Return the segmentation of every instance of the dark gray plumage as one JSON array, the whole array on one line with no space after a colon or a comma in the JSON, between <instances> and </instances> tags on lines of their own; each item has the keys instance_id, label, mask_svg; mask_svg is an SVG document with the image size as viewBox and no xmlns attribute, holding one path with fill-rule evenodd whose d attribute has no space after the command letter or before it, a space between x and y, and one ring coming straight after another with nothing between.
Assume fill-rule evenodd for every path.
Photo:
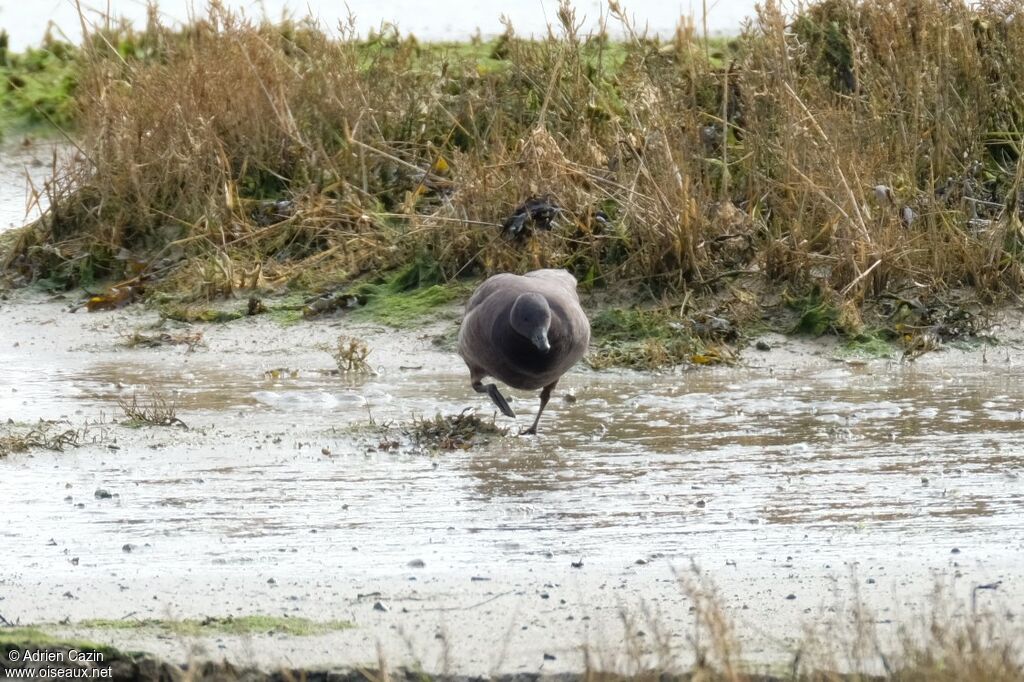
<instances>
[{"instance_id":1,"label":"dark gray plumage","mask_svg":"<svg viewBox=\"0 0 1024 682\"><path fill-rule=\"evenodd\" d=\"M468 366L473 388L478 392L487 393L505 416L516 416L495 384L483 385L484 376L490 376L514 388L525 390L542 389L539 409L533 424L525 433L535 433L542 413L558 381L586 352L590 337L590 326L576 292L576 279L565 270L543 269L522 275L504 274L493 275L477 288L467 303L465 316L459 331L458 351Z\"/></svg>"}]
</instances>

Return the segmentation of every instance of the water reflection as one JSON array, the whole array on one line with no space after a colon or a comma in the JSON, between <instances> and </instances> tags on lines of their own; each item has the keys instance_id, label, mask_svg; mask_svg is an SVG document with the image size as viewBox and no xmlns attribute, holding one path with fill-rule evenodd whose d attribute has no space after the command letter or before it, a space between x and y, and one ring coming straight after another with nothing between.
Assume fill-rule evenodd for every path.
<instances>
[{"instance_id":1,"label":"water reflection","mask_svg":"<svg viewBox=\"0 0 1024 682\"><path fill-rule=\"evenodd\" d=\"M77 511L49 486L47 467L13 465L18 484L9 503L33 520L33 533L67 531L98 541L101 536L128 530L142 542L154 540L150 560L185 554L198 565L211 560L237 562L286 545L299 564L324 560L324 553L370 572L382 562L440 546L449 561L479 562L482 548L505 561L524 561L537 552L551 550L594 555L688 552L696 545L714 553L739 546L777 547L798 539L827 546L839 532L869 546L928 546L935 533L958 535L958 543L989 543L994 531L1006 538L1024 538L1020 405L1024 394L1020 369L964 371L953 378L898 368L883 372L848 367L773 375L765 370L737 369L664 376L579 372L565 380L578 402L554 401L540 438L508 436L469 450L436 453L380 451L367 431L370 413L377 424L477 407L486 414L493 408L457 372L409 372L350 380L313 370L273 375L244 364L205 365L197 358L190 366L104 362L67 374L39 374L36 394L73 395L80 409L114 411L115 400L133 392L162 391L175 396L190 431L146 431L121 436L120 450L97 456L98 447L63 456ZM100 504L88 497L97 484L119 491L118 504ZM525 424L537 402L534 394L521 394L515 406Z\"/></svg>"}]
</instances>

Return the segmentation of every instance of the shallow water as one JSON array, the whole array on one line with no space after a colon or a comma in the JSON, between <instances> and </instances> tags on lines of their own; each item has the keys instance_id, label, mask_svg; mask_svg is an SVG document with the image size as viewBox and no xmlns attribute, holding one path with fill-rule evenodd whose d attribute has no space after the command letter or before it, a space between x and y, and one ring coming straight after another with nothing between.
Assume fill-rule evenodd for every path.
<instances>
[{"instance_id":1,"label":"shallow water","mask_svg":"<svg viewBox=\"0 0 1024 682\"><path fill-rule=\"evenodd\" d=\"M405 443L397 452L382 452L369 422L407 424L417 415L452 414L472 406L490 415L491 405L470 390L459 360L413 335L369 329L359 331L375 349L382 373L365 379L331 376L329 357L314 348L346 327L344 320L281 328L264 319L206 327L207 343L192 354L179 349L116 350L117 338L154 317L145 311L69 315L60 303L14 303L0 310L0 419L67 418L74 427L98 419L85 436L98 441L60 454L37 451L0 460L0 497L7 523L0 526L0 614L27 622L104 617L197 617L238 613L292 613L316 619L350 619L360 627L317 649L302 649L301 662L338 663L339 651L372 656L377 641L391 642L400 659L406 635L424 652L435 645L436 617L462 637L467 671L494 670L493 649L515 630L508 669L534 670L541 653L560 646L559 667L578 665L578 647L597 627L618 625L623 604L656 604L669 625L687 633L687 609L675 577L694 563L709 568L727 606L777 655L780 632L796 634L802 618L834 597L837 585L855 578L887 623L899 612L918 613L935 580L952 581L965 594L977 585L1003 581L987 599L1019 604L1024 553L1023 366L1020 362L922 367L875 363L860 367L809 361L795 368L751 367L666 375L577 371L564 380L536 438L509 436L463 451L425 453ZM132 429L110 423L119 399L155 391L173 397L188 428ZM447 614L490 600L497 629L483 633ZM273 666L300 649L284 639L257 659ZM402 611L381 615L363 595L380 592ZM519 393L512 404L527 424L537 398ZM157 637L121 643L148 649L171 646Z\"/></svg>"},{"instance_id":2,"label":"shallow water","mask_svg":"<svg viewBox=\"0 0 1024 682\"><path fill-rule=\"evenodd\" d=\"M585 556L622 555L679 554L684 545L714 539L712 557L756 541L760 548L789 544L795 534L834 557L859 546L899 545L903 551L932 548L939 532L949 546L1024 547L1022 453L1024 371L957 372L956 376L841 368L775 375L761 371L729 370L667 377L578 374L567 385L579 394L575 405L554 403L540 438L499 438L492 445L437 455L364 453L368 438L351 437L346 425L397 420L488 406L468 391L462 374L412 372L340 386L340 379L313 372L275 381L242 366L222 372L102 362L71 373L37 371L17 377L18 396L39 405L66 403L57 413L117 414L116 399L136 390L161 390L176 397L182 418L206 431L162 438L152 451L137 444L103 455L70 453L74 469L61 468L61 485L70 481L76 502L95 485L121 492L117 505L93 502L77 512L56 491L52 468L13 463L5 482L8 508L30 510L32 535L71 535L84 546L103 547L120 560L121 543L160 540L141 562L187 555L197 568L216 560L244 562L276 547L281 537L319 563L323 542L337 543L348 566L369 570L411 554L443 551L446 562L478 562L481 547L491 547L500 561L529 561L531 553L566 547ZM15 526L8 546L26 546L25 561L37 550ZM533 411L532 400L519 400L517 410ZM20 416L7 399L3 413ZM401 527L401 537L380 530Z\"/></svg>"}]
</instances>

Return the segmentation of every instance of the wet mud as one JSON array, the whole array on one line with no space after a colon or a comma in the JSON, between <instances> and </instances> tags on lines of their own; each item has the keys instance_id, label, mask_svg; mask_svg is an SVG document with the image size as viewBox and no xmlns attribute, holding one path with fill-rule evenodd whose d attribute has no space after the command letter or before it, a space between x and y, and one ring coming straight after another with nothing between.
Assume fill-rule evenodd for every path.
<instances>
[{"instance_id":1,"label":"wet mud","mask_svg":"<svg viewBox=\"0 0 1024 682\"><path fill-rule=\"evenodd\" d=\"M116 344L157 317L142 308L91 314L66 312L67 302L21 293L0 305L0 417L21 422L64 419L76 428L89 423L80 447L61 452L34 450L0 459L0 496L6 521L0 527L0 616L24 624L50 623L53 633L151 652L172 661L229 658L263 667L350 668L385 658L393 665L464 674L579 672L587 655L613 670L638 654L693 659L694 598L684 584L709 580L754 665L786 661L805 624L823 622L862 602L884 636L924 619L938 586L970 608L1015 613L1024 596L1023 359L1008 323L999 349L936 352L913 363L836 361L830 344L771 337L772 352L747 351L744 366L664 374L575 370L561 383L536 437L502 436L466 450L429 451L403 439L397 449L379 447L381 426L475 408L489 419L494 408L470 389L461 361L431 342L451 320L408 334L339 318L283 327L264 317L206 326L201 346L126 349ZM145 628L82 628L81 621L204 618L251 614L350 622L356 627L303 637L267 633L184 637ZM122 422L118 400L155 393L172 398L184 427L129 427ZM376 375L339 376L325 348L342 332L366 340ZM529 425L537 396L514 392L519 427ZM627 655L625 638L640 645Z\"/></svg>"}]
</instances>

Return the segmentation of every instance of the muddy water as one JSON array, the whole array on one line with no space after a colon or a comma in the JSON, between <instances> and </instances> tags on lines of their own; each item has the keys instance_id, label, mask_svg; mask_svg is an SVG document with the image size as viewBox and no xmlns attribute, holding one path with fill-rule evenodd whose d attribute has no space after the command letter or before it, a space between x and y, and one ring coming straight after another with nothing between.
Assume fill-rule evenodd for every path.
<instances>
[{"instance_id":1,"label":"muddy water","mask_svg":"<svg viewBox=\"0 0 1024 682\"><path fill-rule=\"evenodd\" d=\"M757 661L782 658L802 625L848 599L853 584L887 628L925 611L936 580L965 597L977 585L1001 581L998 589L982 592L983 606L1020 604L1024 541L1023 421L1024 363L1016 356L994 361L948 356L918 367L879 362L857 367L827 362L792 341L793 358L753 354L749 367L664 376L576 371L561 386L577 401L553 400L539 438L502 437L467 451L424 453L404 439L398 452L378 450L377 424L490 406L470 390L456 357L433 347L428 338L333 322L282 328L261 319L208 328L200 349L111 350L123 332L151 321L151 314L133 311L91 316L63 313L60 303L17 303L0 310L0 417L21 420L67 416L75 426L96 419L85 438L98 441L64 453L34 452L0 461L0 491L6 523L0 526L0 614L23 622L268 613L353 621L355 630L302 639L224 637L202 643L208 653L277 664L351 664L375 659L378 642L391 660L476 672L579 668L583 643L620 651L622 617L645 603L657 613L655 627L672 631L682 652L694 618L676 578L696 562L715 583ZM131 429L110 423L118 399L153 390L173 397L188 428ZM355 331L374 347L379 376L347 379L329 374L331 359L315 348L341 331ZM84 634L172 656L183 656L192 643L121 631ZM513 404L525 425L535 408L533 395L519 394Z\"/></svg>"},{"instance_id":2,"label":"muddy water","mask_svg":"<svg viewBox=\"0 0 1024 682\"><path fill-rule=\"evenodd\" d=\"M856 546L898 545L905 550L933 548L939 531L950 547L992 541L1019 547L1024 540L1024 485L1020 477L1024 372L963 374L953 377L837 369L773 376L747 371L727 371L668 378L579 375L569 382L579 401L553 408L542 439L503 438L487 447L436 456L365 453L366 439L352 438L345 425L457 412L469 405L488 408L467 391L463 375L408 372L394 382L377 379L342 387L338 379L314 374L282 381L267 380L258 372L147 371L137 366L103 364L80 373L21 383L33 395L50 390L88 413L117 414L116 399L136 390L159 389L176 397L182 417L203 431L139 436L157 447L141 449L136 442L101 459L75 455L78 479L123 492L120 505L91 504L68 520L68 504L46 492L53 471L27 468L25 491L50 510L33 521L33 532L72 533L89 545L95 532L118 560L124 528L142 526L134 540L162 539L156 552L169 558L187 552L201 566L212 557L241 562L275 548L282 537L302 553L335 543L360 546L361 552L344 555L346 567L373 569L390 553L397 568L408 554L442 554L446 562L477 562L481 547L511 545L501 559L529 561L531 554L562 547L584 556L603 556L610 545L622 556L640 558L653 553L690 554L685 548L713 537L719 551L699 553L710 559L756 541L760 547L784 546L798 533L823 556L838 556ZM223 535L249 539L232 547L213 541ZM401 536L379 534L388 527L402 527ZM534 408L525 398L516 407Z\"/></svg>"}]
</instances>

